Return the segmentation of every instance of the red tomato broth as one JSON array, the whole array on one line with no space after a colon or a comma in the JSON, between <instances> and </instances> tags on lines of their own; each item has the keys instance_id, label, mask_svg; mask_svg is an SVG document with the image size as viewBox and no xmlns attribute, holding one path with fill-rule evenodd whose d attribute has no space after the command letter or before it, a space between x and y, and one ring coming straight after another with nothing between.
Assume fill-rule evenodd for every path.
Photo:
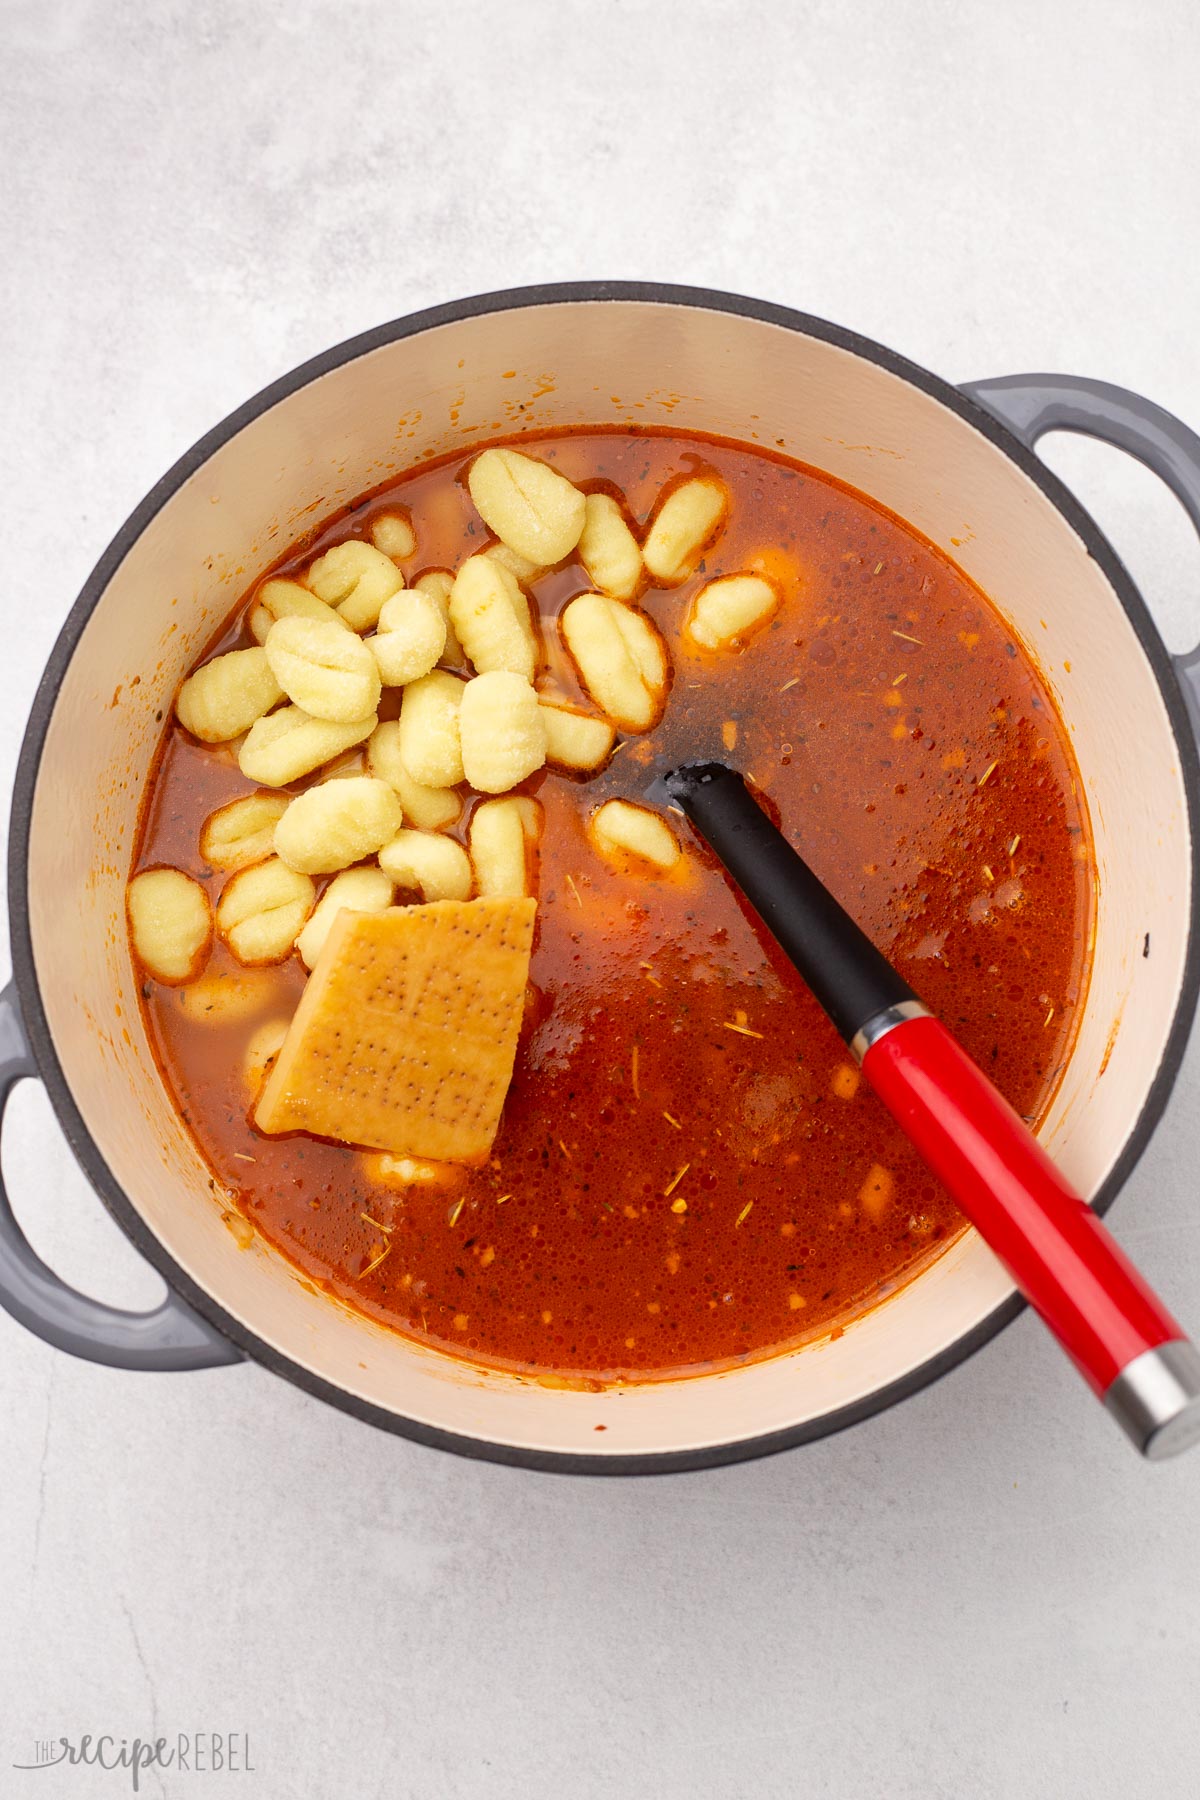
<instances>
[{"instance_id":1,"label":"red tomato broth","mask_svg":"<svg viewBox=\"0 0 1200 1800\"><path fill-rule=\"evenodd\" d=\"M546 769L523 786L545 806L530 1006L492 1163L443 1187L381 1187L354 1149L301 1136L269 1139L252 1128L242 1057L250 1030L293 1009L306 973L296 957L267 973L265 1003L239 1023L200 1027L185 1015L179 991L145 982L145 1017L167 1084L229 1203L315 1283L364 1312L458 1357L574 1382L661 1379L757 1358L841 1328L942 1254L964 1222L864 1084L847 1100L849 1056L814 999L679 818L685 862L667 878L609 866L589 844L586 816L607 797L640 798L653 765L725 753L754 780L804 856L1029 1120L1043 1116L1068 1056L1088 974L1093 873L1086 813L1069 745L1044 682L978 588L905 524L829 478L753 448L665 432L592 430L519 441L582 485L617 487L644 524L665 480L714 467L731 489L730 519L694 576L675 590L650 589L639 601L664 631L675 669L666 715L654 733L625 742L601 774L580 782ZM251 788L228 751L215 752L171 728L148 798L135 868L169 862L199 877L215 899L225 879L199 861L198 831L211 810ZM487 540L462 480L469 458L460 455L412 474L326 526L274 571L291 574L391 504L410 508L418 541L406 575L459 562ZM688 650L678 630L704 576L740 570L762 554L785 588L780 614L736 656ZM542 690L581 696L551 620L589 582L574 562L534 583L549 652ZM879 1217L859 1200L878 1165L895 1183ZM218 942L207 972L242 981L246 974ZM218 647L249 641L239 614Z\"/></svg>"}]
</instances>

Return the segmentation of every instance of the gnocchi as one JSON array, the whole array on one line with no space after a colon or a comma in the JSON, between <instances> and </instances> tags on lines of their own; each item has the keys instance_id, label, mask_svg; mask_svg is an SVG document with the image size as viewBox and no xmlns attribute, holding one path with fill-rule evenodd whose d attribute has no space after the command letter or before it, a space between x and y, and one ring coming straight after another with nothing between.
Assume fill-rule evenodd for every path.
<instances>
[{"instance_id":1,"label":"gnocchi","mask_svg":"<svg viewBox=\"0 0 1200 1800\"><path fill-rule=\"evenodd\" d=\"M174 707L180 723L197 738L206 743L223 743L247 731L284 697L283 690L269 664L265 651L260 647L227 652L204 665L182 683Z\"/></svg>"},{"instance_id":2,"label":"gnocchi","mask_svg":"<svg viewBox=\"0 0 1200 1800\"><path fill-rule=\"evenodd\" d=\"M218 809L206 819L200 833L199 848L204 862L214 869L233 871L260 860L271 853L274 829L287 806L285 797L269 792L259 792L237 799Z\"/></svg>"},{"instance_id":3,"label":"gnocchi","mask_svg":"<svg viewBox=\"0 0 1200 1800\"><path fill-rule=\"evenodd\" d=\"M238 757L239 768L248 779L269 787L282 787L305 776L370 736L377 722L377 714L345 724L315 719L299 706L290 705L258 721L248 732Z\"/></svg>"},{"instance_id":4,"label":"gnocchi","mask_svg":"<svg viewBox=\"0 0 1200 1800\"><path fill-rule=\"evenodd\" d=\"M314 967L339 911L345 909L357 912L382 912L392 905L395 884L380 867L347 868L336 875L324 891L315 909L297 936L296 947L305 966L310 970Z\"/></svg>"},{"instance_id":5,"label":"gnocchi","mask_svg":"<svg viewBox=\"0 0 1200 1800\"><path fill-rule=\"evenodd\" d=\"M711 476L688 479L672 489L662 501L651 523L643 548L643 561L653 577L660 583L675 584L686 578L704 548L717 534L728 512L728 493L723 483Z\"/></svg>"},{"instance_id":6,"label":"gnocchi","mask_svg":"<svg viewBox=\"0 0 1200 1800\"><path fill-rule=\"evenodd\" d=\"M464 1180L464 1170L460 1165L443 1162L434 1163L409 1157L395 1156L385 1152L364 1154L361 1160L372 1187L380 1185L396 1189L434 1185L457 1186Z\"/></svg>"},{"instance_id":7,"label":"gnocchi","mask_svg":"<svg viewBox=\"0 0 1200 1800\"><path fill-rule=\"evenodd\" d=\"M616 734L610 721L541 700L541 706L546 732L546 761L561 768L580 773L594 772L603 765L613 750Z\"/></svg>"},{"instance_id":8,"label":"gnocchi","mask_svg":"<svg viewBox=\"0 0 1200 1800\"><path fill-rule=\"evenodd\" d=\"M415 590L430 594L437 601L446 625L446 640L441 659L442 663L458 666L464 661L463 651L450 620L449 609L449 598L453 585L454 578L448 570L435 569L426 572L414 584Z\"/></svg>"},{"instance_id":9,"label":"gnocchi","mask_svg":"<svg viewBox=\"0 0 1200 1800\"><path fill-rule=\"evenodd\" d=\"M434 831L452 825L462 813L462 799L456 788L427 786L414 781L405 767L400 752L400 729L398 721L388 721L378 726L368 742L367 757L370 773L390 784L400 800L405 820L420 829Z\"/></svg>"},{"instance_id":10,"label":"gnocchi","mask_svg":"<svg viewBox=\"0 0 1200 1800\"><path fill-rule=\"evenodd\" d=\"M158 868L144 871L133 877L128 886L126 900L133 945L139 959L154 979L167 985L180 985L198 977L207 959L213 936L212 912L207 892L199 882L176 868Z\"/></svg>"},{"instance_id":11,"label":"gnocchi","mask_svg":"<svg viewBox=\"0 0 1200 1800\"><path fill-rule=\"evenodd\" d=\"M506 670L532 681L537 661L535 637L530 616L529 603L514 576L492 558L482 554L467 558L455 578L449 601L449 618L467 657L480 674Z\"/></svg>"},{"instance_id":12,"label":"gnocchi","mask_svg":"<svg viewBox=\"0 0 1200 1800\"><path fill-rule=\"evenodd\" d=\"M641 582L643 571L642 552L618 501L605 492L586 495L585 520L578 547L579 559L595 587L608 596L621 600L631 599Z\"/></svg>"},{"instance_id":13,"label":"gnocchi","mask_svg":"<svg viewBox=\"0 0 1200 1800\"><path fill-rule=\"evenodd\" d=\"M322 600L334 607L344 622L356 632L368 630L377 623L383 604L403 586L403 578L389 557L373 545L353 539L332 548L312 564L305 575L306 585Z\"/></svg>"},{"instance_id":14,"label":"gnocchi","mask_svg":"<svg viewBox=\"0 0 1200 1800\"><path fill-rule=\"evenodd\" d=\"M485 523L505 545L538 567L547 567L562 561L576 546L584 526L585 496L557 471L510 448L493 448L483 451L472 463L467 480L472 500Z\"/></svg>"},{"instance_id":15,"label":"gnocchi","mask_svg":"<svg viewBox=\"0 0 1200 1800\"><path fill-rule=\"evenodd\" d=\"M334 623L349 630L338 614L299 582L273 577L261 585L256 594L248 615L248 623L252 634L260 645L264 644L273 625L281 618L302 617L325 623Z\"/></svg>"},{"instance_id":16,"label":"gnocchi","mask_svg":"<svg viewBox=\"0 0 1200 1800\"><path fill-rule=\"evenodd\" d=\"M381 691L380 674L369 647L338 619L328 623L300 617L280 619L268 634L264 649L272 670L288 698L316 719L342 724L362 720L377 710Z\"/></svg>"},{"instance_id":17,"label":"gnocchi","mask_svg":"<svg viewBox=\"0 0 1200 1800\"><path fill-rule=\"evenodd\" d=\"M528 777L544 764L546 757L546 728L538 697L529 682L519 674L493 670L467 683L462 695L459 718L463 769L466 779L476 790L491 794L504 792Z\"/></svg>"},{"instance_id":18,"label":"gnocchi","mask_svg":"<svg viewBox=\"0 0 1200 1800\"><path fill-rule=\"evenodd\" d=\"M745 573L721 577L704 584L692 603L684 628L695 643L708 650L723 650L736 647L769 621L781 605L781 596L775 585L761 574Z\"/></svg>"},{"instance_id":19,"label":"gnocchi","mask_svg":"<svg viewBox=\"0 0 1200 1800\"><path fill-rule=\"evenodd\" d=\"M288 1031L289 1020L274 1018L263 1022L250 1034L243 1056L242 1068L247 1094L252 1100L256 1098L266 1075L279 1052Z\"/></svg>"},{"instance_id":20,"label":"gnocchi","mask_svg":"<svg viewBox=\"0 0 1200 1800\"><path fill-rule=\"evenodd\" d=\"M610 861L629 856L640 859L663 871L673 868L683 855L677 838L662 816L642 806L622 800L612 800L601 806L591 818L591 831L598 848Z\"/></svg>"},{"instance_id":21,"label":"gnocchi","mask_svg":"<svg viewBox=\"0 0 1200 1800\"><path fill-rule=\"evenodd\" d=\"M455 786L464 779L458 716L465 684L456 676L436 670L404 687L399 724L399 753L404 766L414 780L425 786L443 788Z\"/></svg>"},{"instance_id":22,"label":"gnocchi","mask_svg":"<svg viewBox=\"0 0 1200 1800\"><path fill-rule=\"evenodd\" d=\"M543 571L538 565L515 551L508 544L498 541L488 546L482 553L489 557L513 575L519 584L526 585L537 579Z\"/></svg>"},{"instance_id":23,"label":"gnocchi","mask_svg":"<svg viewBox=\"0 0 1200 1800\"><path fill-rule=\"evenodd\" d=\"M376 635L367 639L365 647L374 660L380 681L387 686L402 686L429 673L444 655L446 644L446 618L436 596L420 588L402 590L383 605Z\"/></svg>"},{"instance_id":24,"label":"gnocchi","mask_svg":"<svg viewBox=\"0 0 1200 1800\"><path fill-rule=\"evenodd\" d=\"M376 516L371 525L372 544L393 561L403 561L413 556L416 548L416 537L411 518L407 513L389 511Z\"/></svg>"},{"instance_id":25,"label":"gnocchi","mask_svg":"<svg viewBox=\"0 0 1200 1800\"><path fill-rule=\"evenodd\" d=\"M472 814L469 832L470 854L474 869L477 890L480 895L521 897L534 893L531 852L541 831L542 809L536 801L528 797L511 795L482 802Z\"/></svg>"},{"instance_id":26,"label":"gnocchi","mask_svg":"<svg viewBox=\"0 0 1200 1800\"><path fill-rule=\"evenodd\" d=\"M572 600L562 614L560 623L564 642L575 663L584 686L595 704L623 730L645 732L658 722L665 703L669 673L664 643L645 614L605 596L585 593Z\"/></svg>"},{"instance_id":27,"label":"gnocchi","mask_svg":"<svg viewBox=\"0 0 1200 1800\"><path fill-rule=\"evenodd\" d=\"M469 897L472 885L472 869L467 853L455 840L440 834L408 829L401 831L379 851L380 868L404 890L418 892L424 901L463 900Z\"/></svg>"},{"instance_id":28,"label":"gnocchi","mask_svg":"<svg viewBox=\"0 0 1200 1800\"><path fill-rule=\"evenodd\" d=\"M373 855L401 828L403 808L390 785L371 776L355 776L314 786L292 800L276 828L274 846L276 855L291 869L306 875L338 871Z\"/></svg>"},{"instance_id":29,"label":"gnocchi","mask_svg":"<svg viewBox=\"0 0 1200 1800\"><path fill-rule=\"evenodd\" d=\"M307 875L289 868L277 855L234 874L222 891L216 910L216 928L238 961L248 966L262 966L283 961L291 952L296 938L315 903L316 889Z\"/></svg>"},{"instance_id":30,"label":"gnocchi","mask_svg":"<svg viewBox=\"0 0 1200 1800\"><path fill-rule=\"evenodd\" d=\"M190 1022L211 1027L225 1027L250 1018L268 1008L278 997L278 989L268 971L249 972L218 967L207 969L199 979L175 990L173 997L179 1009Z\"/></svg>"}]
</instances>

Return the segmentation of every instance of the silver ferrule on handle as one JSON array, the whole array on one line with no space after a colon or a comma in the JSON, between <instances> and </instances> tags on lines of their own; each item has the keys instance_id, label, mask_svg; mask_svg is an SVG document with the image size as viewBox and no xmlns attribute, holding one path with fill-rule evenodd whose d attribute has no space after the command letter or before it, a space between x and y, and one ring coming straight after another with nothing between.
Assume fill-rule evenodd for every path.
<instances>
[{"instance_id":1,"label":"silver ferrule on handle","mask_svg":"<svg viewBox=\"0 0 1200 1800\"><path fill-rule=\"evenodd\" d=\"M1162 1460L1183 1452L1200 1441L1200 1352L1190 1340L1178 1338L1142 1353L1124 1368L1105 1393L1102 1402L1143 1455L1151 1460Z\"/></svg>"},{"instance_id":2,"label":"silver ferrule on handle","mask_svg":"<svg viewBox=\"0 0 1200 1800\"><path fill-rule=\"evenodd\" d=\"M857 1064L861 1065L864 1058L873 1045L899 1025L916 1018L933 1016L928 1008L918 1000L907 1000L884 1009L871 1018L856 1032L849 1045L850 1051Z\"/></svg>"}]
</instances>

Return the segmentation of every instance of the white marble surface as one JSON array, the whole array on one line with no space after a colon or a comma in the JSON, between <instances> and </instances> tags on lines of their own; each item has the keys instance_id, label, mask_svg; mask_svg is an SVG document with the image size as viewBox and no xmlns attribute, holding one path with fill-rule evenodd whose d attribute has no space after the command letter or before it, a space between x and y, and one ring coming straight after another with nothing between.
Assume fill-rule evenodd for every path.
<instances>
[{"instance_id":1,"label":"white marble surface","mask_svg":"<svg viewBox=\"0 0 1200 1800\"><path fill-rule=\"evenodd\" d=\"M1097 1800L1200 1792L1199 1459L1142 1467L1029 1318L933 1390L843 1437L757 1465L643 1483L554 1478L465 1463L367 1430L252 1367L172 1379L112 1373L58 1356L0 1316L0 1793L65 1798L129 1791L121 1775L10 1772L42 1734L236 1729L250 1733L253 1775L147 1778L150 1794L245 1792L268 1800L805 1796L805 1800ZM1137 387L1199 423L1197 189L1199 25L1189 0L1156 5L750 4L748 0L253 4L6 0L0 11L3 568L0 769L11 771L39 671L77 588L118 523L173 458L226 410L303 357L383 318L475 290L582 276L661 278L741 289L857 326L954 379L1043 367L1094 373ZM144 1302L157 1290L74 1169L43 1096L29 1088L13 1104L4 1163L31 1238L65 1275L116 1301ZM1049 451L1126 553L1176 648L1200 635L1196 544L1153 480L1109 451L1062 441ZM1166 1124L1113 1215L1117 1231L1193 1323L1200 1326L1200 1230L1196 1194L1200 1058L1191 1055Z\"/></svg>"}]
</instances>

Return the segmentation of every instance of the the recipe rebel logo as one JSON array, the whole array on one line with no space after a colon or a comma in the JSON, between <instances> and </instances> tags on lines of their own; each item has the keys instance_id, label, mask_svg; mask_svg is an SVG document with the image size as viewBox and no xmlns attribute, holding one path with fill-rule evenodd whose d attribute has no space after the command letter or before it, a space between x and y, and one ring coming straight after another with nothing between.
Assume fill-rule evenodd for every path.
<instances>
[{"instance_id":1,"label":"the recipe rebel logo","mask_svg":"<svg viewBox=\"0 0 1200 1800\"><path fill-rule=\"evenodd\" d=\"M126 1774L132 1793L140 1793L142 1774L149 1770L170 1770L178 1774L239 1774L255 1772L249 1734L244 1732L193 1732L149 1739L89 1733L73 1738L64 1735L39 1739L34 1742L32 1757L12 1761L12 1769L34 1772L52 1768L88 1767Z\"/></svg>"}]
</instances>

